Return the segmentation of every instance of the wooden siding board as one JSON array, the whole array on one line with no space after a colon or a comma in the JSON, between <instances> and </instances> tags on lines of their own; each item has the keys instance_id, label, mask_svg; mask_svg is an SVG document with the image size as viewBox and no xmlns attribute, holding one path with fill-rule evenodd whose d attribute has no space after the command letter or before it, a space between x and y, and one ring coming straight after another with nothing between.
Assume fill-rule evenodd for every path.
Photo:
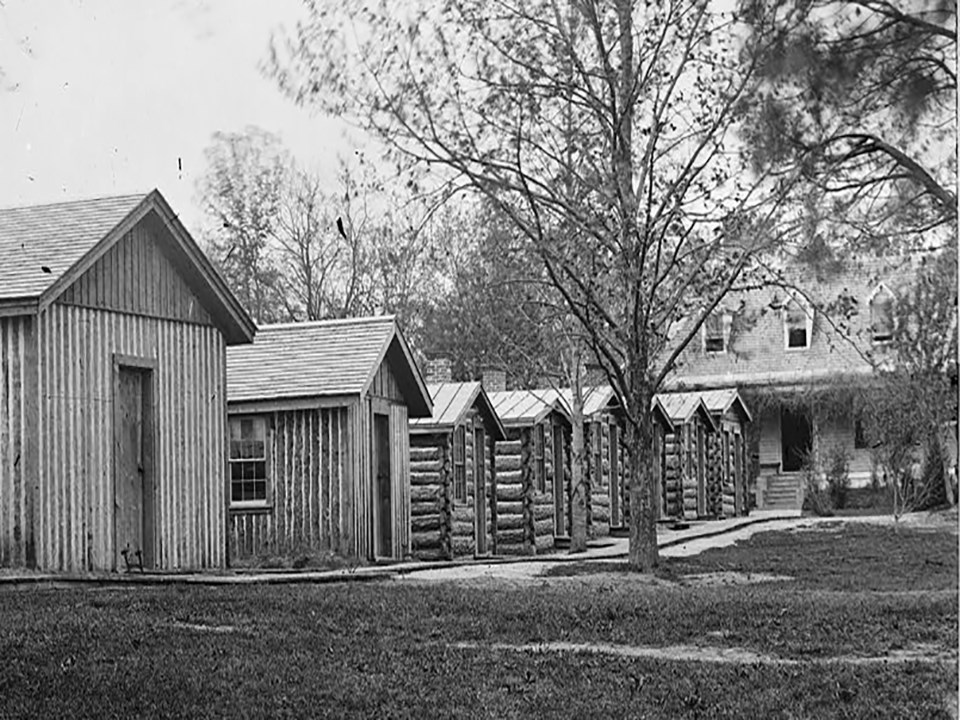
<instances>
[{"instance_id":1,"label":"wooden siding board","mask_svg":"<svg viewBox=\"0 0 960 720\"><path fill-rule=\"evenodd\" d=\"M63 293L60 303L125 312L151 317L212 326L212 319L192 290L161 249L152 230L142 224L134 227L70 286Z\"/></svg>"},{"instance_id":2,"label":"wooden siding board","mask_svg":"<svg viewBox=\"0 0 960 720\"><path fill-rule=\"evenodd\" d=\"M207 421L223 401L223 371L211 373L207 381L198 370L208 352L222 354L223 339L214 328L171 323L180 327L179 333L166 321L55 303L41 313L37 332L42 346L38 384L42 400L38 421L39 450L37 526L43 541L37 564L52 570L111 569L113 562L113 424L111 415L114 353L153 358L158 365L153 377L154 409L160 443L155 454L156 490L160 495L155 506L158 561L162 568L200 568L222 565L223 548L209 537L221 521L223 508L205 498L211 480L204 471L220 463L207 461L208 454L222 456L225 439L217 434L223 430ZM172 436L173 447L164 441Z\"/></svg>"}]
</instances>

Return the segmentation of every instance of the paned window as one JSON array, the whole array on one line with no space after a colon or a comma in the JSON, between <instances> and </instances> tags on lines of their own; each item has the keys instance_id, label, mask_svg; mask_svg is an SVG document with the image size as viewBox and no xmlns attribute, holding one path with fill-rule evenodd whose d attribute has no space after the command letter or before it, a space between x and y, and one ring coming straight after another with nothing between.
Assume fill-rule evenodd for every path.
<instances>
[{"instance_id":1,"label":"paned window","mask_svg":"<svg viewBox=\"0 0 960 720\"><path fill-rule=\"evenodd\" d=\"M594 435L594 476L596 480L597 487L605 487L605 480L602 465L602 453L603 431L601 422L594 423L595 430Z\"/></svg>"},{"instance_id":2,"label":"paned window","mask_svg":"<svg viewBox=\"0 0 960 720\"><path fill-rule=\"evenodd\" d=\"M786 347L795 349L808 348L810 344L810 317L806 310L797 303L791 303L786 310L785 322L786 340Z\"/></svg>"},{"instance_id":3,"label":"paned window","mask_svg":"<svg viewBox=\"0 0 960 720\"><path fill-rule=\"evenodd\" d=\"M229 455L231 498L231 504L236 506L255 505L267 505L268 498L267 422L264 417L236 417L229 420L230 441L229 446Z\"/></svg>"},{"instance_id":4,"label":"paned window","mask_svg":"<svg viewBox=\"0 0 960 720\"><path fill-rule=\"evenodd\" d=\"M713 313L706 318L703 326L704 338L704 350L708 353L722 353L726 351L726 346L724 320L723 316L717 313Z\"/></svg>"},{"instance_id":5,"label":"paned window","mask_svg":"<svg viewBox=\"0 0 960 720\"><path fill-rule=\"evenodd\" d=\"M895 330L894 297L885 287L881 286L870 300L870 312L872 340L877 343L891 342Z\"/></svg>"}]
</instances>

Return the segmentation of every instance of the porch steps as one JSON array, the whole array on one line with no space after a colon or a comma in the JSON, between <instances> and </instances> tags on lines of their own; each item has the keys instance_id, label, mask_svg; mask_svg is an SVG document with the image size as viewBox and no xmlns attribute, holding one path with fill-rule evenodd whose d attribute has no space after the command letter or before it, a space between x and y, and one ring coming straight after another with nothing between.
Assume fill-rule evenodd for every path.
<instances>
[{"instance_id":1,"label":"porch steps","mask_svg":"<svg viewBox=\"0 0 960 720\"><path fill-rule=\"evenodd\" d=\"M799 485L800 479L796 476L775 475L768 478L763 509L768 510L793 510L800 509L802 502Z\"/></svg>"}]
</instances>

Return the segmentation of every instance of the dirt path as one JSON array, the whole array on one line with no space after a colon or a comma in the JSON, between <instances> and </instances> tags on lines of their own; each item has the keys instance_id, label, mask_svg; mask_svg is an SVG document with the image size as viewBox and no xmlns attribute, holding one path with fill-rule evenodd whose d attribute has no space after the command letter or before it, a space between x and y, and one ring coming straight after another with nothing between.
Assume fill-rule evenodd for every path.
<instances>
[{"instance_id":1,"label":"dirt path","mask_svg":"<svg viewBox=\"0 0 960 720\"><path fill-rule=\"evenodd\" d=\"M742 648L690 645L676 645L661 647L621 645L602 643L576 643L558 641L536 644L516 644L500 643L484 644L469 642L453 643L453 647L464 649L479 649L486 648L509 651L543 653L589 653L621 657L728 664L756 664L786 666L817 664L845 664L858 666L903 663L956 664L958 660L957 652L948 652L935 645L921 645L892 651L888 654L879 656L845 655L799 659L779 657Z\"/></svg>"}]
</instances>

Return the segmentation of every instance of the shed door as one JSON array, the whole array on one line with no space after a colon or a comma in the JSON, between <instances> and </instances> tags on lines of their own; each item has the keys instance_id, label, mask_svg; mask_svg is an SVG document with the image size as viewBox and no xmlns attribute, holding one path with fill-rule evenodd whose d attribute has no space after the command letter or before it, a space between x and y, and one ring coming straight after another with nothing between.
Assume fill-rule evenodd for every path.
<instances>
[{"instance_id":1,"label":"shed door","mask_svg":"<svg viewBox=\"0 0 960 720\"><path fill-rule=\"evenodd\" d=\"M474 442L473 447L475 476L474 481L474 509L475 531L475 554L480 555L487 554L487 510L485 454L485 434L482 425L478 425L474 431Z\"/></svg>"},{"instance_id":2,"label":"shed door","mask_svg":"<svg viewBox=\"0 0 960 720\"><path fill-rule=\"evenodd\" d=\"M615 423L610 425L609 453L610 481L610 527L621 527L623 523L620 510L621 504L620 462L619 451L619 436L618 427Z\"/></svg>"},{"instance_id":3,"label":"shed door","mask_svg":"<svg viewBox=\"0 0 960 720\"><path fill-rule=\"evenodd\" d=\"M564 474L564 463L563 430L561 426L555 423L552 427L553 453L553 492L555 508L555 537L566 537L569 533L567 525L567 492Z\"/></svg>"},{"instance_id":4,"label":"shed door","mask_svg":"<svg viewBox=\"0 0 960 720\"><path fill-rule=\"evenodd\" d=\"M155 564L154 541L154 515L152 486L153 470L151 466L149 400L151 372L120 366L116 385L114 438L115 452L115 548L114 569L153 568Z\"/></svg>"},{"instance_id":5,"label":"shed door","mask_svg":"<svg viewBox=\"0 0 960 720\"><path fill-rule=\"evenodd\" d=\"M393 551L391 479L389 431L389 419L387 415L375 413L373 426L374 432L374 473L375 477L374 500L376 504L375 530L376 534L375 551L376 555L382 557L393 557Z\"/></svg>"},{"instance_id":6,"label":"shed door","mask_svg":"<svg viewBox=\"0 0 960 720\"><path fill-rule=\"evenodd\" d=\"M697 428L696 446L697 458L697 509L698 515L702 516L706 514L707 509L706 476L705 458L706 450L706 444L705 429L703 425L698 423Z\"/></svg>"}]
</instances>

